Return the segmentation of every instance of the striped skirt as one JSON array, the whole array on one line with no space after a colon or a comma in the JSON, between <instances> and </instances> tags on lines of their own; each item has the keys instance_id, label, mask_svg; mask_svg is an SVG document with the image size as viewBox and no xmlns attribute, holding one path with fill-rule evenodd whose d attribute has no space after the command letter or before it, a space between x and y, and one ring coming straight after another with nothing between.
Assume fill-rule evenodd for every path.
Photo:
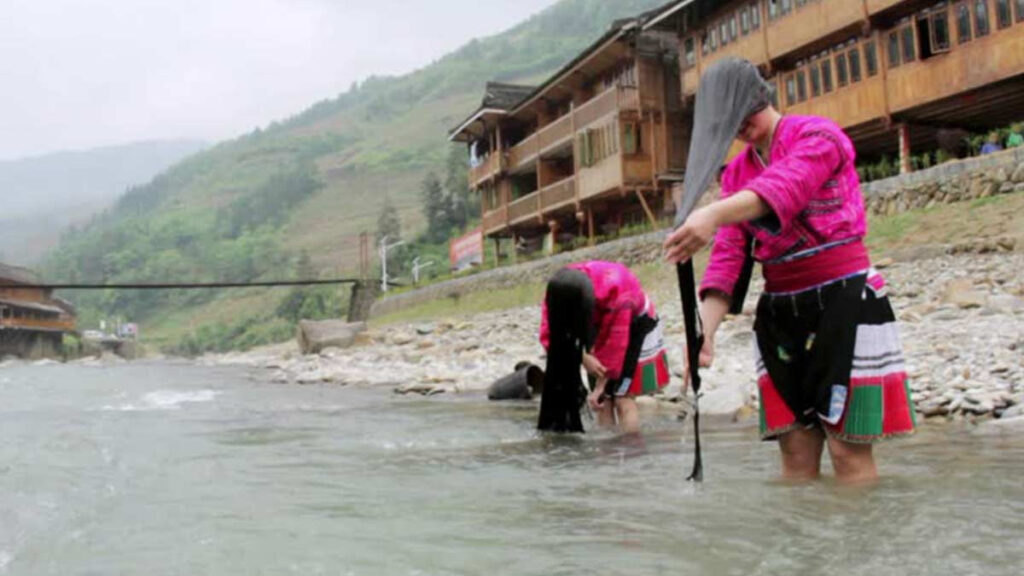
<instances>
[{"instance_id":1,"label":"striped skirt","mask_svg":"<svg viewBox=\"0 0 1024 576\"><path fill-rule=\"evenodd\" d=\"M630 339L622 372L623 377L617 381L610 381L607 389L620 397L629 397L653 394L668 384L670 376L661 322L658 318L645 313L636 317L631 324Z\"/></svg>"},{"instance_id":2,"label":"striped skirt","mask_svg":"<svg viewBox=\"0 0 1024 576\"><path fill-rule=\"evenodd\" d=\"M760 424L762 439L770 440L796 428L821 427L831 436L851 442L868 443L881 438L911 433L916 425L897 325L888 297L868 283L865 273L794 294L764 294L759 302L755 324L756 343L755 351L760 397Z\"/></svg>"}]
</instances>

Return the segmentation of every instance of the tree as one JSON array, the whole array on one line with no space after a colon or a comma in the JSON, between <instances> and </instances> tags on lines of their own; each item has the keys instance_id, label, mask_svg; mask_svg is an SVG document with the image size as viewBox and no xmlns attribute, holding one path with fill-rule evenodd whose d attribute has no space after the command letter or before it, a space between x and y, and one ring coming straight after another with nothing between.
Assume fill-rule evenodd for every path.
<instances>
[{"instance_id":1,"label":"tree","mask_svg":"<svg viewBox=\"0 0 1024 576\"><path fill-rule=\"evenodd\" d=\"M448 237L452 225L451 218L452 210L449 199L444 193L440 180L434 172L429 172L421 184L421 197L423 204L423 212L428 224L426 236L429 241L436 242L442 241Z\"/></svg>"},{"instance_id":2,"label":"tree","mask_svg":"<svg viewBox=\"0 0 1024 576\"><path fill-rule=\"evenodd\" d=\"M451 146L446 163L446 171L445 186L452 209L451 219L453 224L461 228L465 226L473 217L479 213L479 199L468 187L468 168L465 149L460 146Z\"/></svg>"},{"instance_id":3,"label":"tree","mask_svg":"<svg viewBox=\"0 0 1024 576\"><path fill-rule=\"evenodd\" d=\"M385 196L383 207L377 223L377 229L376 240L378 244L384 236L389 237L390 241L393 242L401 238L401 222L397 210L391 201L389 196Z\"/></svg>"}]
</instances>

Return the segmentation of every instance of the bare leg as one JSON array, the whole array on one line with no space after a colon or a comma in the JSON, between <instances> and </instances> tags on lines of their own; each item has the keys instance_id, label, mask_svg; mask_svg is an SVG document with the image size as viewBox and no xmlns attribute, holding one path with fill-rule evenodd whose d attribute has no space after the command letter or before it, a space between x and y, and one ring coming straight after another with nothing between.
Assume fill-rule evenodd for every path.
<instances>
[{"instance_id":1,"label":"bare leg","mask_svg":"<svg viewBox=\"0 0 1024 576\"><path fill-rule=\"evenodd\" d=\"M610 428L615 426L615 419L613 405L609 399L605 399L602 403L599 408L594 411L597 421L598 426L604 428Z\"/></svg>"},{"instance_id":2,"label":"bare leg","mask_svg":"<svg viewBox=\"0 0 1024 576\"><path fill-rule=\"evenodd\" d=\"M828 442L829 451L838 482L845 484L854 484L869 483L877 480L878 476L871 445L852 443L829 437Z\"/></svg>"},{"instance_id":3,"label":"bare leg","mask_svg":"<svg viewBox=\"0 0 1024 576\"><path fill-rule=\"evenodd\" d=\"M782 473L784 479L801 481L815 479L820 475L820 463L825 439L822 431L816 428L810 429L799 429L788 432L779 438L782 461Z\"/></svg>"},{"instance_id":4,"label":"bare leg","mask_svg":"<svg viewBox=\"0 0 1024 576\"><path fill-rule=\"evenodd\" d=\"M639 411L635 399L628 397L618 397L615 401L615 409L620 431L624 433L633 434L640 432Z\"/></svg>"}]
</instances>

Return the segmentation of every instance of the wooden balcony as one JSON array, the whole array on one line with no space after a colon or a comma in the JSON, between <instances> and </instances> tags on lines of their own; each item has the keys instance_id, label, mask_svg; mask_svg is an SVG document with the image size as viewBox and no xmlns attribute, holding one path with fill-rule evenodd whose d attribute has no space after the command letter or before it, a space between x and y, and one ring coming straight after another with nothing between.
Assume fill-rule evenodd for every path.
<instances>
[{"instance_id":1,"label":"wooden balcony","mask_svg":"<svg viewBox=\"0 0 1024 576\"><path fill-rule=\"evenodd\" d=\"M623 182L623 163L621 154L615 154L590 167L580 169L578 176L579 196L581 200L592 198L610 190L621 186Z\"/></svg>"},{"instance_id":2,"label":"wooden balcony","mask_svg":"<svg viewBox=\"0 0 1024 576\"><path fill-rule=\"evenodd\" d=\"M523 223L531 219L539 219L541 206L540 204L541 194L538 190L510 203L507 208L508 216L508 224L511 226Z\"/></svg>"},{"instance_id":3,"label":"wooden balcony","mask_svg":"<svg viewBox=\"0 0 1024 576\"><path fill-rule=\"evenodd\" d=\"M475 188L500 174L504 168L502 160L504 156L499 152L493 153L479 165L470 169L469 174L469 183L471 188Z\"/></svg>"},{"instance_id":4,"label":"wooden balcony","mask_svg":"<svg viewBox=\"0 0 1024 576\"><path fill-rule=\"evenodd\" d=\"M576 130L584 128L620 110L639 110L639 94L636 88L612 86L574 110Z\"/></svg>"},{"instance_id":5,"label":"wooden balcony","mask_svg":"<svg viewBox=\"0 0 1024 576\"><path fill-rule=\"evenodd\" d=\"M76 328L76 324L74 320L60 320L62 319L49 320L26 318L9 318L0 320L0 328L30 330L37 330L55 332L73 332Z\"/></svg>"},{"instance_id":6,"label":"wooden balcony","mask_svg":"<svg viewBox=\"0 0 1024 576\"><path fill-rule=\"evenodd\" d=\"M900 4L904 4L905 0L866 0L867 9L870 15L874 15Z\"/></svg>"},{"instance_id":7,"label":"wooden balcony","mask_svg":"<svg viewBox=\"0 0 1024 576\"><path fill-rule=\"evenodd\" d=\"M554 122L541 129L537 134L539 150L542 154L552 149L571 141L573 136L572 129L572 119L571 114L566 114Z\"/></svg>"},{"instance_id":8,"label":"wooden balcony","mask_svg":"<svg viewBox=\"0 0 1024 576\"><path fill-rule=\"evenodd\" d=\"M850 0L820 0L813 2L809 2L790 13L768 22L767 35L768 53L773 57L781 56L801 47L811 44L830 34L855 26L864 20L864 6L862 2Z\"/></svg>"},{"instance_id":9,"label":"wooden balcony","mask_svg":"<svg viewBox=\"0 0 1024 576\"><path fill-rule=\"evenodd\" d=\"M508 165L510 170L515 170L535 161L538 157L540 152L539 145L539 136L537 132L529 136L514 146L509 150Z\"/></svg>"},{"instance_id":10,"label":"wooden balcony","mask_svg":"<svg viewBox=\"0 0 1024 576\"><path fill-rule=\"evenodd\" d=\"M484 235L490 235L501 231L507 228L507 215L508 213L507 206L502 206L498 208L482 214L482 226Z\"/></svg>"},{"instance_id":11,"label":"wooden balcony","mask_svg":"<svg viewBox=\"0 0 1024 576\"><path fill-rule=\"evenodd\" d=\"M888 94L891 113L896 113L924 104L1024 74L1024 25L1017 24L1002 30L996 30L993 23L993 29L989 35L960 45L954 45L952 51L934 56L925 60L906 63L888 70Z\"/></svg>"},{"instance_id":12,"label":"wooden balcony","mask_svg":"<svg viewBox=\"0 0 1024 576\"><path fill-rule=\"evenodd\" d=\"M791 106L785 106L785 114L814 115L831 118L845 126L855 126L865 122L886 117L885 82L880 74L843 87L837 88L831 92Z\"/></svg>"},{"instance_id":13,"label":"wooden balcony","mask_svg":"<svg viewBox=\"0 0 1024 576\"><path fill-rule=\"evenodd\" d=\"M544 213L549 212L575 203L575 177L570 177L547 186L540 191L541 195L541 208Z\"/></svg>"}]
</instances>

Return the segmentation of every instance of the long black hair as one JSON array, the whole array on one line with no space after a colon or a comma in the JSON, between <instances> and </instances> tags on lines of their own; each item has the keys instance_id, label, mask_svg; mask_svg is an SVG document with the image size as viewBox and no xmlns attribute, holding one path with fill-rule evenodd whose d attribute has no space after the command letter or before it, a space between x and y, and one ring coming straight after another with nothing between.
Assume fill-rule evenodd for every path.
<instances>
[{"instance_id":1,"label":"long black hair","mask_svg":"<svg viewBox=\"0 0 1024 576\"><path fill-rule=\"evenodd\" d=\"M547 285L546 302L550 337L538 426L538 430L558 432L583 432L580 411L586 399L586 391L580 375L583 353L593 345L593 320L595 301L593 285L588 276L580 270L565 268L556 273Z\"/></svg>"}]
</instances>

